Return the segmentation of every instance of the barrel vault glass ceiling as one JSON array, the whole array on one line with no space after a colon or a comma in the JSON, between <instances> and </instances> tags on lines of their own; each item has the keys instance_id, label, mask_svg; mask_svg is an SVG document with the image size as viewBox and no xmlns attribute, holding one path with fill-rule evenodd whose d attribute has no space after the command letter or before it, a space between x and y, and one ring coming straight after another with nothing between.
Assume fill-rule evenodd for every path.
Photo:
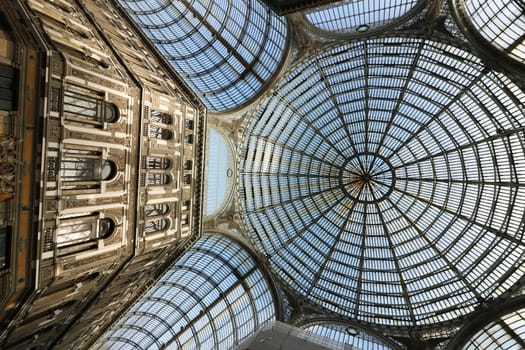
<instances>
[{"instance_id":1,"label":"barrel vault glass ceiling","mask_svg":"<svg viewBox=\"0 0 525 350\"><path fill-rule=\"evenodd\" d=\"M260 98L246 117L246 130L238 150L238 182L235 188L245 233L258 253L264 255L283 288L319 307L364 325L407 329L433 327L459 319L513 288L525 272L525 97L520 80L489 67L475 49L463 47L453 38L440 35L422 37L418 32L389 30L427 7L425 1L343 1L303 13L304 23L323 40L272 82L290 45L292 24L272 12L261 2L185 0L171 2L118 0L122 6L192 88L211 112L227 113ZM523 40L525 31L523 1L450 0L456 15L476 29L488 46L494 47L515 62L524 62ZM471 343L483 341L496 325L487 325ZM310 326L340 338L339 327ZM212 162L214 169L231 170L232 159L228 155L227 166ZM223 205L221 192L209 209L211 213ZM523 319L519 310L508 319ZM207 188L222 186L219 179Z\"/></svg>"}]
</instances>

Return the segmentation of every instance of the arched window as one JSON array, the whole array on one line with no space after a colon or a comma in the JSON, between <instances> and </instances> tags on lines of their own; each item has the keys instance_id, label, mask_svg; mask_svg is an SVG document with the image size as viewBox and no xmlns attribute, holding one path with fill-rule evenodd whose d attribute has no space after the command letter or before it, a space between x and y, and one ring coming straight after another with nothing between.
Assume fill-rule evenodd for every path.
<instances>
[{"instance_id":1,"label":"arched window","mask_svg":"<svg viewBox=\"0 0 525 350\"><path fill-rule=\"evenodd\" d=\"M227 139L222 133L209 127L207 137L207 144L205 164L204 199L204 215L209 216L214 215L226 205L231 195L234 182L233 171L235 167L233 151L231 146Z\"/></svg>"},{"instance_id":2,"label":"arched window","mask_svg":"<svg viewBox=\"0 0 525 350\"><path fill-rule=\"evenodd\" d=\"M148 173L146 177L147 181L146 182L147 185L166 185L170 183L171 181L171 177L169 174L161 173Z\"/></svg>"},{"instance_id":3,"label":"arched window","mask_svg":"<svg viewBox=\"0 0 525 350\"><path fill-rule=\"evenodd\" d=\"M167 169L171 167L171 163L170 159L162 157L145 157L145 168L148 169Z\"/></svg>"},{"instance_id":4,"label":"arched window","mask_svg":"<svg viewBox=\"0 0 525 350\"><path fill-rule=\"evenodd\" d=\"M144 207L144 213L146 218L149 217L161 216L166 214L170 211L170 206L168 204L162 203L158 203L160 204L151 204Z\"/></svg>"},{"instance_id":5,"label":"arched window","mask_svg":"<svg viewBox=\"0 0 525 350\"><path fill-rule=\"evenodd\" d=\"M100 218L98 213L90 213L88 214L74 214L60 217L58 225L56 229L56 243L58 248L62 247L86 242L101 238L107 238L114 232L115 224L113 220L109 218Z\"/></svg>"},{"instance_id":6,"label":"arched window","mask_svg":"<svg viewBox=\"0 0 525 350\"><path fill-rule=\"evenodd\" d=\"M100 181L111 181L118 174L118 168L113 160L102 159L102 153L98 151L86 149L65 149L60 160L61 178L63 189L92 189L100 187Z\"/></svg>"},{"instance_id":7,"label":"arched window","mask_svg":"<svg viewBox=\"0 0 525 350\"><path fill-rule=\"evenodd\" d=\"M173 135L173 132L165 128L163 128L159 126L150 124L149 127L148 125L149 131L148 136L151 138L167 140L172 139Z\"/></svg>"},{"instance_id":8,"label":"arched window","mask_svg":"<svg viewBox=\"0 0 525 350\"><path fill-rule=\"evenodd\" d=\"M336 322L322 321L317 321L312 323L304 325L301 328L325 338L332 339L342 344L347 344L351 345L350 348L363 349L386 350L398 350L402 347L392 340L375 332L374 331L348 324Z\"/></svg>"},{"instance_id":9,"label":"arched window","mask_svg":"<svg viewBox=\"0 0 525 350\"><path fill-rule=\"evenodd\" d=\"M173 123L173 119L170 114L154 110L152 110L149 117L149 120L155 122L164 124L168 125Z\"/></svg>"},{"instance_id":10,"label":"arched window","mask_svg":"<svg viewBox=\"0 0 525 350\"><path fill-rule=\"evenodd\" d=\"M459 12L459 19L467 21L465 28L468 33L476 32L484 41L511 58L521 63L525 63L525 2L522 0L503 0L499 1L487 0L454 0L455 4L454 8Z\"/></svg>"},{"instance_id":11,"label":"arched window","mask_svg":"<svg viewBox=\"0 0 525 350\"><path fill-rule=\"evenodd\" d=\"M104 100L104 95L103 93L83 88L70 86L69 89L64 92L64 117L67 121L87 126L85 125L101 128L103 127L104 123L114 123L119 120L120 113L119 108L113 103Z\"/></svg>"},{"instance_id":12,"label":"arched window","mask_svg":"<svg viewBox=\"0 0 525 350\"><path fill-rule=\"evenodd\" d=\"M383 28L394 23L398 23L418 9L423 2L420 0L400 0L382 1L354 0L352 1L338 1L307 12L305 16L307 20L316 29L323 32L338 35L358 35Z\"/></svg>"},{"instance_id":13,"label":"arched window","mask_svg":"<svg viewBox=\"0 0 525 350\"><path fill-rule=\"evenodd\" d=\"M150 220L146 221L144 228L144 233L149 234L164 231L168 229L170 225L170 221L168 219L164 218L160 218L158 219Z\"/></svg>"}]
</instances>

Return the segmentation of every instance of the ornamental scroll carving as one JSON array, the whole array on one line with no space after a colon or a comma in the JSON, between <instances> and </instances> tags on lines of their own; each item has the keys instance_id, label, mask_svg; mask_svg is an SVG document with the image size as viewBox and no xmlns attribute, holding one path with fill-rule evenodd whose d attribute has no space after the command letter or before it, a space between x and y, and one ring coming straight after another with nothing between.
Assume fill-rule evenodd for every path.
<instances>
[{"instance_id":1,"label":"ornamental scroll carving","mask_svg":"<svg viewBox=\"0 0 525 350\"><path fill-rule=\"evenodd\" d=\"M14 193L15 185L16 157L16 140L14 137L6 135L0 135L0 201L5 201L11 199Z\"/></svg>"}]
</instances>

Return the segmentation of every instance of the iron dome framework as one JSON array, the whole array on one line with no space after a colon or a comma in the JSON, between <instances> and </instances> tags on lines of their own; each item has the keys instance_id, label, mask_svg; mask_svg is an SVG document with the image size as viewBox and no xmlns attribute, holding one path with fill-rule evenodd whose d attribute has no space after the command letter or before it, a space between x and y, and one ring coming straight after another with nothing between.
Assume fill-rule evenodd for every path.
<instances>
[{"instance_id":1,"label":"iron dome framework","mask_svg":"<svg viewBox=\"0 0 525 350\"><path fill-rule=\"evenodd\" d=\"M477 57L453 45L414 37L385 37L335 45L306 58L290 71L252 117L241 150L239 193L246 230L282 281L302 297L329 310L367 323L399 327L423 327L454 320L471 312L480 304L507 291L524 273L525 156L524 93L509 77L486 68Z\"/></svg>"}]
</instances>

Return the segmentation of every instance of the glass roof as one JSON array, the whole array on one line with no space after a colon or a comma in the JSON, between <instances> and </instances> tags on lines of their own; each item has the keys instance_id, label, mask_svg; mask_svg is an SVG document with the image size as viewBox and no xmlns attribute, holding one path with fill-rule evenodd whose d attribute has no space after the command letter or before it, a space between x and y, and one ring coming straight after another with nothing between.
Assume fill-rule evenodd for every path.
<instances>
[{"instance_id":1,"label":"glass roof","mask_svg":"<svg viewBox=\"0 0 525 350\"><path fill-rule=\"evenodd\" d=\"M482 300L502 294L524 274L525 154L525 94L506 76L489 70L473 55L449 44L408 37L360 41L334 46L304 60L279 82L275 91L253 116L243 141L239 177L239 193L246 230L280 277L288 286L311 301L345 316L372 323L395 326L425 326L453 319L472 311Z\"/></svg>"},{"instance_id":2,"label":"glass roof","mask_svg":"<svg viewBox=\"0 0 525 350\"><path fill-rule=\"evenodd\" d=\"M525 64L525 2L522 0L462 0L468 18L484 39L497 48L505 52L511 57Z\"/></svg>"},{"instance_id":3,"label":"glass roof","mask_svg":"<svg viewBox=\"0 0 525 350\"><path fill-rule=\"evenodd\" d=\"M92 349L213 349L230 349L261 327L275 321L275 303L265 276L256 266L255 261L245 249L226 237L205 234L188 250L177 261L115 325L99 339Z\"/></svg>"},{"instance_id":4,"label":"glass roof","mask_svg":"<svg viewBox=\"0 0 525 350\"><path fill-rule=\"evenodd\" d=\"M206 0L161 1L139 0L118 0L132 18L190 86L199 96L208 109L216 111L223 111L236 108L253 98L276 71L282 59L286 45L287 29L285 19L278 16L265 5L256 0L237 1L219 0L212 1Z\"/></svg>"},{"instance_id":5,"label":"glass roof","mask_svg":"<svg viewBox=\"0 0 525 350\"><path fill-rule=\"evenodd\" d=\"M323 31L341 34L360 34L365 33L371 30L375 30L398 21L414 10L421 1L415 0L346 0L339 1L312 11L305 13L307 20L316 27Z\"/></svg>"},{"instance_id":6,"label":"glass roof","mask_svg":"<svg viewBox=\"0 0 525 350\"><path fill-rule=\"evenodd\" d=\"M215 214L224 205L227 198L231 191L233 184L233 158L232 151L224 137L216 130L208 128L205 176L204 184L205 188L204 195L204 204L205 202L204 215L209 216Z\"/></svg>"},{"instance_id":7,"label":"glass roof","mask_svg":"<svg viewBox=\"0 0 525 350\"><path fill-rule=\"evenodd\" d=\"M303 329L327 338L332 339L344 344L348 344L352 346L352 349L373 350L394 350L402 348L391 341L385 341L367 332L362 329L342 324L330 323L321 323L319 324L313 324L302 327Z\"/></svg>"},{"instance_id":8,"label":"glass roof","mask_svg":"<svg viewBox=\"0 0 525 350\"><path fill-rule=\"evenodd\" d=\"M489 349L494 350L520 350L525 349L525 309L522 309L512 312L491 323L484 327L471 338L463 348L466 350Z\"/></svg>"}]
</instances>

